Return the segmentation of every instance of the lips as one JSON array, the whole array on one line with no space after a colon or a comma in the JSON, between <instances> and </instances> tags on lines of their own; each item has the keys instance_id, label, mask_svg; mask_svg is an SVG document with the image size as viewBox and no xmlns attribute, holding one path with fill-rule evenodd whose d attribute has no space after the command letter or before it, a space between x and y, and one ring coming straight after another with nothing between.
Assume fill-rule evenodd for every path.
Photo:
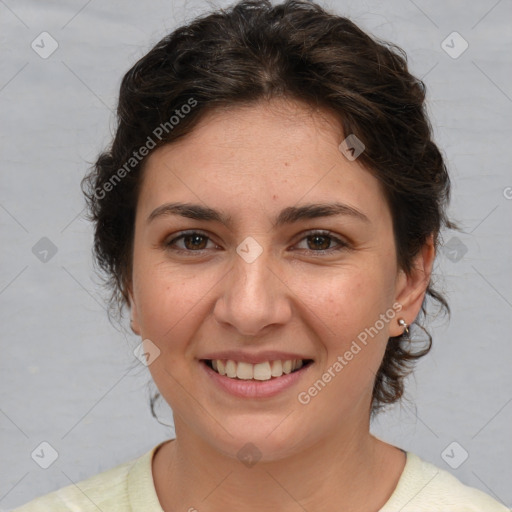
<instances>
[{"instance_id":1,"label":"lips","mask_svg":"<svg viewBox=\"0 0 512 512\"><path fill-rule=\"evenodd\" d=\"M241 361L217 359L203 359L198 362L203 369L204 374L214 386L214 389L222 390L232 396L247 399L268 399L284 392L288 389L298 386L300 381L305 379L314 363L313 359L298 359L299 363L294 363L296 368L288 373L284 373L283 366L289 367L292 360L284 359L284 366L281 360L275 359L252 364ZM221 369L224 360L224 370L228 370L233 376L233 369L237 374L232 377L219 374L219 361L221 361ZM281 364L281 376L268 376L268 366L277 375L279 368L276 361ZM242 378L238 377L238 371L242 372ZM217 371L212 367L217 364Z\"/></svg>"}]
</instances>

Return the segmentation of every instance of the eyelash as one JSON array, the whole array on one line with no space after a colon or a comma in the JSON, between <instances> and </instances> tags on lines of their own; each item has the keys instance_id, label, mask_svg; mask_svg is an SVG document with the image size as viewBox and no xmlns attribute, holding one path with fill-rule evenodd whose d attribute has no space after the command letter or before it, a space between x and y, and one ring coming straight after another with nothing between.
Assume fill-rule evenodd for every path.
<instances>
[{"instance_id":1,"label":"eyelash","mask_svg":"<svg viewBox=\"0 0 512 512\"><path fill-rule=\"evenodd\" d=\"M346 242L332 235L329 231L315 230L308 232L300 239L298 243L310 237L319 236L331 239L331 241L338 243L338 247L322 250L304 250L308 253L316 256L330 253L342 250L346 250L350 248L350 245ZM211 242L211 237L199 231L188 231L181 233L176 237L164 244L166 248L168 248L177 253L196 253L200 255L208 249L193 250L181 249L174 248L172 247L176 242L189 236L198 235L205 238Z\"/></svg>"}]
</instances>

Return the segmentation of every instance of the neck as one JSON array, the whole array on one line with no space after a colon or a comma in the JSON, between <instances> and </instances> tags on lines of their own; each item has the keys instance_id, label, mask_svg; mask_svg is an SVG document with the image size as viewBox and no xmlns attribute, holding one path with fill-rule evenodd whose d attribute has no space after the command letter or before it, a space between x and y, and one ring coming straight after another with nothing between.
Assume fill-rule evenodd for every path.
<instances>
[{"instance_id":1,"label":"neck","mask_svg":"<svg viewBox=\"0 0 512 512\"><path fill-rule=\"evenodd\" d=\"M294 512L302 508L310 511L315 510L357 512L376 512L386 503L396 486L405 465L405 456L400 450L377 439L369 433L369 425L355 425L350 428L342 429L334 435L326 437L297 454L277 461L265 462L260 461L249 468L237 459L223 455L175 418L176 439L162 446L155 456L153 463L153 472L157 494L164 511L179 510L206 512L218 512L231 509L235 503L237 509L249 512L267 509Z\"/></svg>"}]
</instances>

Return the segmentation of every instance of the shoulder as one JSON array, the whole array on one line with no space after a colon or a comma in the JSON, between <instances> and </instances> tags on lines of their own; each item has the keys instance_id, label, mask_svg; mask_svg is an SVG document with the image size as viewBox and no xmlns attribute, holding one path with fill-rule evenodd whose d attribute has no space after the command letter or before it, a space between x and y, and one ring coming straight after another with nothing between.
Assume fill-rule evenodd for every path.
<instances>
[{"instance_id":1,"label":"shoulder","mask_svg":"<svg viewBox=\"0 0 512 512\"><path fill-rule=\"evenodd\" d=\"M113 510L118 511L129 510L127 499L127 474L135 461L130 461L107 471L98 474L85 480L70 485L35 499L11 512L67 512L71 510L79 510L85 512L101 510Z\"/></svg>"},{"instance_id":2,"label":"shoulder","mask_svg":"<svg viewBox=\"0 0 512 512\"><path fill-rule=\"evenodd\" d=\"M84 480L77 482L35 499L11 512L68 512L78 510L82 512L95 512L102 510L113 512L131 512L135 494L137 499L149 495L149 502L155 498L151 467L152 456L160 444L150 451L138 458L134 459Z\"/></svg>"},{"instance_id":3,"label":"shoulder","mask_svg":"<svg viewBox=\"0 0 512 512\"><path fill-rule=\"evenodd\" d=\"M510 512L510 509L487 494L475 488L467 486L449 472L423 460L413 453L407 451L407 461L403 473L393 494L380 512L394 512L398 510L405 512L431 512L433 507L444 512Z\"/></svg>"}]
</instances>

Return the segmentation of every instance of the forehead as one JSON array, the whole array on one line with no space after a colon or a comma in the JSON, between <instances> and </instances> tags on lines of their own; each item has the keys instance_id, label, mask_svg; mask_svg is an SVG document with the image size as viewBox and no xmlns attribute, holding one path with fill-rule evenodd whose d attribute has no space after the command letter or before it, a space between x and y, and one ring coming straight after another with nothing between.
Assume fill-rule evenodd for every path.
<instances>
[{"instance_id":1,"label":"forehead","mask_svg":"<svg viewBox=\"0 0 512 512\"><path fill-rule=\"evenodd\" d=\"M221 148L231 147L261 159L270 161L287 156L297 159L306 157L314 151L320 150L320 145L330 144L334 147L338 145L337 140L341 140L343 128L340 119L332 112L326 109L314 108L308 104L287 99L274 99L274 100L241 107L234 107L210 112L193 134L207 140Z\"/></svg>"},{"instance_id":2,"label":"forehead","mask_svg":"<svg viewBox=\"0 0 512 512\"><path fill-rule=\"evenodd\" d=\"M138 206L146 211L170 200L185 200L197 203L202 202L211 206L228 201L232 209L253 210L258 206L269 212L273 203L292 205L302 202L343 201L354 206L367 203L377 216L382 214L384 197L378 181L356 161L349 161L338 149L344 136L341 122L335 114L327 110L314 109L308 105L298 102L276 100L272 102L214 110L205 115L190 134L174 143L158 148L147 158Z\"/></svg>"}]
</instances>

